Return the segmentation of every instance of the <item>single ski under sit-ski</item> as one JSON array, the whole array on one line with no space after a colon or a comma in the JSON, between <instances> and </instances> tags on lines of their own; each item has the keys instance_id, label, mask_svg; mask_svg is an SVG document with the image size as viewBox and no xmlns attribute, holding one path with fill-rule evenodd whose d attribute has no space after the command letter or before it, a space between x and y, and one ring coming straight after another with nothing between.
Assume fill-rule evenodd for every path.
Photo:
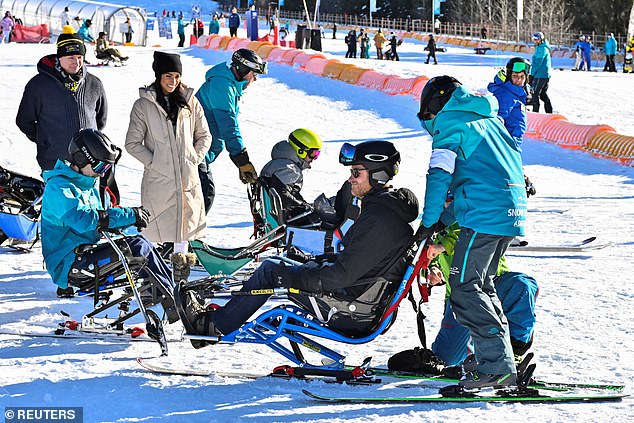
<instances>
[{"instance_id":1,"label":"single ski under sit-ski","mask_svg":"<svg viewBox=\"0 0 634 423\"><path fill-rule=\"evenodd\" d=\"M572 253L577 252L588 252L603 249L614 244L611 242L595 242L597 238L593 236L586 239L578 243L567 243L556 245L533 245L524 240L511 244L508 249L509 252L521 251L530 252L551 252L555 253L559 252L564 253L568 252Z\"/></svg>"},{"instance_id":2,"label":"single ski under sit-ski","mask_svg":"<svg viewBox=\"0 0 634 423\"><path fill-rule=\"evenodd\" d=\"M256 379L270 376L270 374L264 373L259 374L257 373L239 372L210 371L181 368L181 369L164 366L146 361L141 358L137 358L136 360L139 365L145 369L153 373L159 374L172 375L191 376L214 377L212 376L223 377L227 377L245 379Z\"/></svg>"},{"instance_id":3,"label":"single ski under sit-ski","mask_svg":"<svg viewBox=\"0 0 634 423\"><path fill-rule=\"evenodd\" d=\"M509 395L505 395L503 391L495 391L493 395L487 396L483 394L475 394L472 396L461 396L451 397L438 395L422 396L386 397L345 397L323 396L304 389L301 391L309 397L316 400L324 402L357 403L460 403L495 402L529 402L536 403L559 402L600 402L619 401L628 396L620 394L610 395L587 395L583 394L577 395L567 395L549 396L538 393L538 394L523 396L513 393Z\"/></svg>"}]
</instances>

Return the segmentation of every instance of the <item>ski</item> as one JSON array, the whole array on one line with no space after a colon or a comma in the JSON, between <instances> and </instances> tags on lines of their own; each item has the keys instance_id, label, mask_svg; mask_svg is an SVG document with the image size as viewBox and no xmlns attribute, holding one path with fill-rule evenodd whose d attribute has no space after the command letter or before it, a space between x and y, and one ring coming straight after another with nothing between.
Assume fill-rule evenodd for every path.
<instances>
[{"instance_id":1,"label":"ski","mask_svg":"<svg viewBox=\"0 0 634 423\"><path fill-rule=\"evenodd\" d=\"M529 252L586 252L599 250L613 245L613 242L595 242L597 238L595 237L590 237L578 243L563 244L557 245L533 245L524 240L512 243L509 247L507 251L512 252L522 251Z\"/></svg>"},{"instance_id":2,"label":"ski","mask_svg":"<svg viewBox=\"0 0 634 423\"><path fill-rule=\"evenodd\" d=\"M554 214L562 214L567 212L571 209L528 209L529 214L530 213L535 213Z\"/></svg>"},{"instance_id":3,"label":"ski","mask_svg":"<svg viewBox=\"0 0 634 423\"><path fill-rule=\"evenodd\" d=\"M132 332L128 333L118 332L103 332L76 330L56 333L55 331L49 332L16 331L6 330L0 330L0 335L13 336L31 338L49 338L82 340L80 339L91 340L99 340L123 342L157 342L144 333L132 337ZM180 339L170 339L169 342L180 342Z\"/></svg>"},{"instance_id":4,"label":"ski","mask_svg":"<svg viewBox=\"0 0 634 423\"><path fill-rule=\"evenodd\" d=\"M540 380L531 380L528 386L530 388L557 391L566 391L574 389L593 389L619 392L623 390L626 385L618 384L613 384L586 382L556 382ZM424 375L406 372L391 371L387 369L371 367L367 370L377 376L389 378L404 379L418 380L434 382L457 383L457 379L447 377L440 375Z\"/></svg>"},{"instance_id":5,"label":"ski","mask_svg":"<svg viewBox=\"0 0 634 423\"><path fill-rule=\"evenodd\" d=\"M426 403L455 403L500 402L507 403L528 402L537 403L560 402L600 402L619 401L629 396L624 394L602 395L571 395L549 396L536 392L522 397L521 392L507 391L494 391L492 395L478 394L471 394L471 396L457 396L453 397L449 396L434 395L424 396L382 397L343 397L327 396L316 394L305 389L301 389L303 393L312 399L323 402L356 403L413 403L417 402Z\"/></svg>"},{"instance_id":6,"label":"ski","mask_svg":"<svg viewBox=\"0 0 634 423\"><path fill-rule=\"evenodd\" d=\"M213 377L215 376L220 377L226 377L242 379L257 379L270 376L270 373L261 373L237 372L215 371L210 371L181 368L174 368L149 362L141 358L137 358L136 360L139 365L150 372L156 374L190 376Z\"/></svg>"}]
</instances>

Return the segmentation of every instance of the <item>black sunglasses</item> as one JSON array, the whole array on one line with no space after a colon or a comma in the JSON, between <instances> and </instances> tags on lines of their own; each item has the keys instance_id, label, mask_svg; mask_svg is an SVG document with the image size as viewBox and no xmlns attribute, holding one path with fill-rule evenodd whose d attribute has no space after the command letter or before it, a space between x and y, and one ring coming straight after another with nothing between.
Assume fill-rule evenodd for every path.
<instances>
[{"instance_id":1,"label":"black sunglasses","mask_svg":"<svg viewBox=\"0 0 634 423\"><path fill-rule=\"evenodd\" d=\"M352 177L356 179L357 178L359 177L362 171L366 171L369 169L363 168L350 168L350 172Z\"/></svg>"}]
</instances>

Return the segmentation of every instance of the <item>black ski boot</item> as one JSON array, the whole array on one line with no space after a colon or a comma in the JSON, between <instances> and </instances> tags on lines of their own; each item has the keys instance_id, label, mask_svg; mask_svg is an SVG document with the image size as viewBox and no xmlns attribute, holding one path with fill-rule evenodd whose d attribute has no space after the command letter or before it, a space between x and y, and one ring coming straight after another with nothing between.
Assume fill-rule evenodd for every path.
<instances>
[{"instance_id":1,"label":"black ski boot","mask_svg":"<svg viewBox=\"0 0 634 423\"><path fill-rule=\"evenodd\" d=\"M416 347L416 348L399 352L393 356L388 361L388 369L390 370L429 375L441 375L446 364L430 350L425 348Z\"/></svg>"},{"instance_id":2,"label":"black ski boot","mask_svg":"<svg viewBox=\"0 0 634 423\"><path fill-rule=\"evenodd\" d=\"M177 284L174 291L174 295L176 308L187 334L192 335L198 335L215 337L219 338L223 335L216 329L211 316L214 311L208 311L204 306L204 302L201 302L195 292L191 290L183 290L183 282ZM216 343L212 341L191 339L190 341L193 347L197 349Z\"/></svg>"},{"instance_id":3,"label":"black ski boot","mask_svg":"<svg viewBox=\"0 0 634 423\"><path fill-rule=\"evenodd\" d=\"M56 294L58 298L71 298L75 296L74 290L72 287L62 288L58 286L57 289Z\"/></svg>"}]
</instances>

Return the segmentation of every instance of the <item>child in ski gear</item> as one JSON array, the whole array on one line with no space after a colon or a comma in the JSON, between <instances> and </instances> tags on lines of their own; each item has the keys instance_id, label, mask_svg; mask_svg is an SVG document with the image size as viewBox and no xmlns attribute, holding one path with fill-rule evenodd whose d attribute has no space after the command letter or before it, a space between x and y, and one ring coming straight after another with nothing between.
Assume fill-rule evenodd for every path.
<instances>
[{"instance_id":1,"label":"child in ski gear","mask_svg":"<svg viewBox=\"0 0 634 423\"><path fill-rule=\"evenodd\" d=\"M533 34L532 39L535 45L535 51L531 60L532 65L530 71L532 79L531 85L534 89L534 93L532 99L533 112L539 113L540 104L540 100L544 102L544 108L546 113L552 113L553 109L547 92L552 69L551 62L551 48L543 33L539 32Z\"/></svg>"},{"instance_id":2,"label":"child in ski gear","mask_svg":"<svg viewBox=\"0 0 634 423\"><path fill-rule=\"evenodd\" d=\"M361 280L380 277L393 282L400 281L407 265L402 255L410 244L412 232L409 223L417 217L418 203L413 193L407 189L389 190L388 183L398 171L400 155L391 143L383 141L368 141L355 146L345 143L340 152L340 163L350 167L351 175L348 180L352 186L352 194L360 198L362 203L361 214L346 234L343 241L345 248L341 253L337 254L333 263L312 261L300 266L285 267L283 263L265 261L243 286L242 291L280 287L297 289L305 293L327 294L312 300L324 303L315 313L327 313L331 309L327 304L328 295L334 298L356 298L374 285L374 281L358 284ZM268 295L234 296L226 305L211 312L205 311L193 291L187 291L180 297L183 307L178 309L188 332L201 335L220 336L234 332L257 310L266 302ZM355 323L354 319L333 317L329 321L330 327L345 334L367 334L368 327ZM311 297L303 294L290 294L301 304L311 310L316 310L311 304ZM193 341L195 347L202 346L200 341ZM181 288L177 287L174 294L179 294Z\"/></svg>"},{"instance_id":3,"label":"child in ski gear","mask_svg":"<svg viewBox=\"0 0 634 423\"><path fill-rule=\"evenodd\" d=\"M135 101L131 113L125 144L126 150L144 165L144 172L141 187L141 199L143 206L150 211L152 218L143 233L150 241L174 243L174 252L187 253L188 241L201 237L206 227L206 218L198 168L211 144L211 138L202 108L191 89L181 82L182 66L179 55L155 51L152 67L156 78L152 84L139 89L140 98Z\"/></svg>"},{"instance_id":4,"label":"child in ski gear","mask_svg":"<svg viewBox=\"0 0 634 423\"><path fill-rule=\"evenodd\" d=\"M263 168L260 175L269 189L274 189L280 196L283 215L286 220L304 213L313 211L312 205L305 201L300 192L303 184L303 171L311 168L311 163L318 158L322 147L322 140L315 132L304 128L299 128L290 133L287 140L281 141L274 145L271 154L272 159ZM302 226L303 222L309 223L315 220L307 216L299 222L294 222L293 225Z\"/></svg>"},{"instance_id":5,"label":"child in ski gear","mask_svg":"<svg viewBox=\"0 0 634 423\"><path fill-rule=\"evenodd\" d=\"M517 376L508 331L508 325L492 282L499 260L515 236L523 235L526 212L526 198L520 154L517 145L497 116L497 101L491 96L478 96L465 89L459 81L449 76L440 76L431 79L423 89L418 117L423 127L433 137L431 158L427 177L422 222L417 234L420 239L427 239L440 227L457 221L461 229L454 251L455 257L449 281L452 290L451 301L457 320L469 329L475 346L478 368L459 382L465 388L515 384ZM448 191L452 193L454 199L446 210L445 202Z\"/></svg>"},{"instance_id":6,"label":"child in ski gear","mask_svg":"<svg viewBox=\"0 0 634 423\"><path fill-rule=\"evenodd\" d=\"M53 170L44 170L43 175L46 184L42 201L42 252L47 270L58 287L57 292L58 296L71 296L75 293L73 287L69 285L69 272L76 261L76 248L86 244L96 244L101 238L100 230L122 229L133 225L140 229L147 226L150 216L147 210L142 207L131 207L103 208L98 189L98 177L117 162L121 155L121 150L112 143L105 134L93 129L82 129L71 139L68 149L69 160L58 160ZM147 266L158 279L153 282L158 283L168 301L163 303L171 323L178 319L172 308L171 293L172 283L169 270L150 243L142 235L125 237L133 257L147 257ZM152 277L148 272L140 270L138 275L144 278Z\"/></svg>"},{"instance_id":7,"label":"child in ski gear","mask_svg":"<svg viewBox=\"0 0 634 423\"><path fill-rule=\"evenodd\" d=\"M203 108L212 137L212 144L206 154L205 159L199 166L199 176L202 186L206 214L211 208L215 195L215 189L210 166L226 147L232 161L239 170L239 178L244 183L254 183L257 179L257 173L249 158L248 152L244 144L238 123L239 103L241 97L248 86L257 80L257 76L266 73L266 63L252 50L242 48L234 52L230 62L222 62L209 69L205 76L205 81L196 94L198 100Z\"/></svg>"},{"instance_id":8,"label":"child in ski gear","mask_svg":"<svg viewBox=\"0 0 634 423\"><path fill-rule=\"evenodd\" d=\"M535 302L539 291L535 279L522 273L511 272L503 256L499 263L494 281L495 288L505 315L509 322L509 331L511 343L515 357L522 357L532 345L535 320ZM441 327L431 347L431 352L424 355L425 359L418 358L408 363L401 359L405 352L399 353L389 360L388 367L393 370L408 371L417 371L425 373L438 373L442 368L434 368L429 365L432 357L439 358L444 366L456 366L462 363L473 350L468 329L456 321L450 299L451 290L450 285L446 285L445 307ZM428 283L432 286L443 285L449 280L455 244L461 229L456 223L438 233L428 251L428 257L431 261L427 274Z\"/></svg>"}]
</instances>

